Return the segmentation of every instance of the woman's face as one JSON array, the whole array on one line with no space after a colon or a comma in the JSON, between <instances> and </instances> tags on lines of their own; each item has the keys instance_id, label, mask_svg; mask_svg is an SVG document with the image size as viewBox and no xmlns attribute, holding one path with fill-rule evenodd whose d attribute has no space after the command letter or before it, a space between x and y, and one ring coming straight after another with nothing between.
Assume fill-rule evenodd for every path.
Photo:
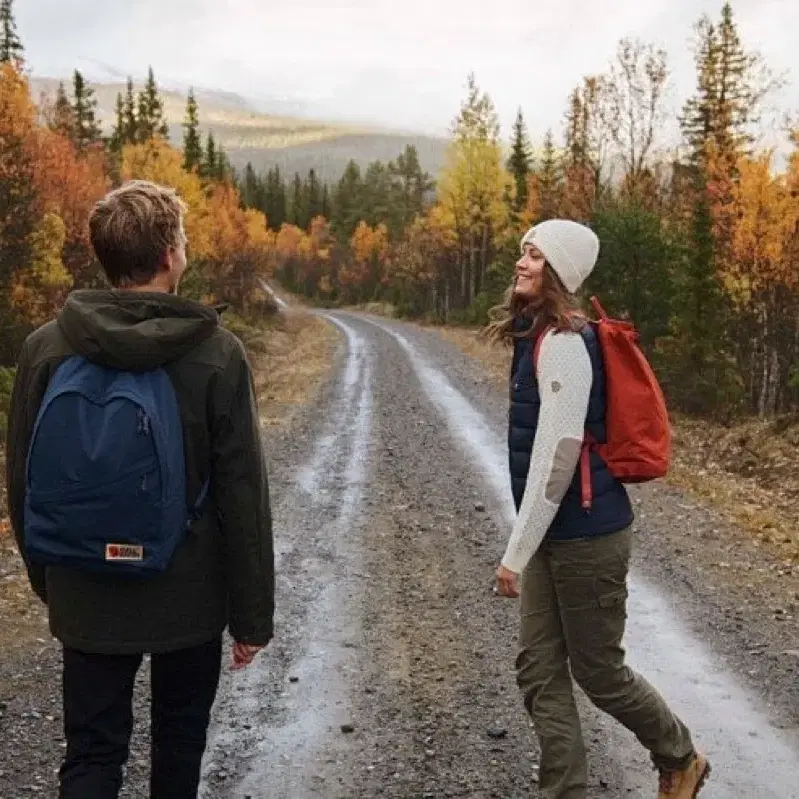
<instances>
[{"instance_id":1,"label":"woman's face","mask_svg":"<svg viewBox=\"0 0 799 799\"><path fill-rule=\"evenodd\" d=\"M545 259L542 253L533 245L525 245L522 256L517 262L515 268L515 275L514 294L528 301L534 300L541 294L545 264Z\"/></svg>"}]
</instances>

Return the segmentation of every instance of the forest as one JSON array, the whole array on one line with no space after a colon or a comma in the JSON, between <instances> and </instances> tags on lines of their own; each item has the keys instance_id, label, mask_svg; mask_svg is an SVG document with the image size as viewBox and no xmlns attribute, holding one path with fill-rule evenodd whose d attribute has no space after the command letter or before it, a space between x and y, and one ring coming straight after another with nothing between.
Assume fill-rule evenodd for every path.
<instances>
[{"instance_id":1,"label":"forest","mask_svg":"<svg viewBox=\"0 0 799 799\"><path fill-rule=\"evenodd\" d=\"M435 180L421 171L412 146L387 165L376 161L362 173L353 161L335 186L320 186L312 171L304 180L298 175L287 181L276 169L261 177L247 169L239 181L245 203L266 213L274 236L276 278L290 290L322 304L389 303L403 316L445 323L483 324L491 307L502 301L518 252L519 236L531 223L563 215L592 225L602 241L600 262L584 295L596 292L614 315L633 319L673 406L683 412L726 420L745 413L768 417L796 412L799 398L799 128L786 117L783 134L790 151L781 169L774 151L758 144L763 126L761 112L784 82L741 41L731 4L726 3L717 19L699 18L686 44L693 49L696 72L694 92L676 112L667 103L670 75L668 53L640 40L620 40L604 74L586 76L566 99L562 129L533 146L520 110L508 144L503 140L493 102L470 74L466 96L453 121L446 165ZM663 131L676 114L682 140L676 147L663 140Z\"/></svg>"},{"instance_id":2,"label":"forest","mask_svg":"<svg viewBox=\"0 0 799 799\"><path fill-rule=\"evenodd\" d=\"M521 110L507 139L502 135L494 102L470 73L462 103L454 116L444 169L434 177L423 171L412 145L387 163L376 161L362 171L353 160L338 181L323 184L313 169L306 175L233 170L211 134L200 136L198 103L189 91L182 142L170 142L153 70L142 92L120 92L112 131L101 131L91 90L78 71L55 98L32 98L26 71L24 47L15 30L11 0L0 1L0 406L22 339L35 326L53 317L71 289L101 284L85 225L91 205L111 187L131 178L145 178L175 186L190 208L187 224L191 265L182 293L206 302L226 301L247 316L264 300L258 278L271 279L313 304L327 306L391 305L399 315L437 323L482 325L509 285L521 233L534 222L561 215L591 224L602 240L600 262L584 295L596 292L612 315L632 318L675 410L722 420L749 413L769 418L796 412L799 404L799 128L786 119L783 134L789 153L779 165L775 152L759 144L763 110L782 82L741 39L731 4L724 4L717 19L701 17L685 40L695 55L695 90L676 111L667 102L671 77L667 52L635 39L620 40L604 74L586 76L564 101L563 121L539 143L531 143ZM673 147L662 132L677 113L681 142Z\"/></svg>"}]
</instances>

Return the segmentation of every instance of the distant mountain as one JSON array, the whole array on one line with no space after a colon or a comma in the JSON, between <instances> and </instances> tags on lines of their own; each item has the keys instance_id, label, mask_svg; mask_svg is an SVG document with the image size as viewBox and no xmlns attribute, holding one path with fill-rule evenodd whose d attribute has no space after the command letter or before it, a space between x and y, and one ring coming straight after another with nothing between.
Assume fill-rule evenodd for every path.
<instances>
[{"instance_id":1,"label":"distant mountain","mask_svg":"<svg viewBox=\"0 0 799 799\"><path fill-rule=\"evenodd\" d=\"M313 167L322 180L333 181L339 178L349 160L353 159L362 167L375 160L387 161L393 159L409 144L417 146L422 167L436 177L442 165L447 144L446 139L366 126L318 121L306 118L263 113L244 98L234 93L198 88L195 92L199 106L201 128L204 136L209 130L224 148L233 166L241 170L249 160L259 173L277 164L288 176L297 171L304 175ZM127 91L124 82L90 83L98 100L98 118L105 131L109 133L114 123L117 94ZM182 142L182 122L185 116L186 93L160 87L172 142L179 146ZM35 77L31 81L34 100L55 96L59 81L53 78ZM133 83L136 93L142 88L140 84ZM68 92L71 87L70 81L65 81Z\"/></svg>"},{"instance_id":2,"label":"distant mountain","mask_svg":"<svg viewBox=\"0 0 799 799\"><path fill-rule=\"evenodd\" d=\"M305 175L313 167L322 180L336 180L341 176L350 160L354 160L364 169L369 162L380 160L385 163L395 158L408 144L416 146L422 167L436 178L444 160L446 141L430 137L387 133L343 133L322 139L279 147L226 147L231 163L238 169L244 168L249 160L257 172L264 171L274 166L279 166L284 175L290 176L295 172Z\"/></svg>"}]
</instances>

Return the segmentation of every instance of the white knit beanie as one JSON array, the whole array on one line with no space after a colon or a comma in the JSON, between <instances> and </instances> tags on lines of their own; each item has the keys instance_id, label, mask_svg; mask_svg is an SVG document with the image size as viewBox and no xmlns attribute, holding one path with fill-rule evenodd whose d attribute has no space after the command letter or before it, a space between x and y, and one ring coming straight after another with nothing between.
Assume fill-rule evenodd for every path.
<instances>
[{"instance_id":1,"label":"white knit beanie","mask_svg":"<svg viewBox=\"0 0 799 799\"><path fill-rule=\"evenodd\" d=\"M599 240L595 233L585 226L574 221L561 219L553 219L542 222L528 230L521 242L521 251L528 244L535 246L544 256L569 292L574 294L591 273L596 263L599 251Z\"/></svg>"}]
</instances>

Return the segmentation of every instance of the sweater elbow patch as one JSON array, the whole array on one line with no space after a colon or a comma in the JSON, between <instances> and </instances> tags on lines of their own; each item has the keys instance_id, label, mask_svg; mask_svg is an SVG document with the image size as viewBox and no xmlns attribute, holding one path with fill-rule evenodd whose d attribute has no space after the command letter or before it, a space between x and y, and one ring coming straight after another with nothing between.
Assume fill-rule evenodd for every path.
<instances>
[{"instance_id":1,"label":"sweater elbow patch","mask_svg":"<svg viewBox=\"0 0 799 799\"><path fill-rule=\"evenodd\" d=\"M553 458L552 466L545 490L545 497L551 504L559 504L567 490L574 476L575 464L579 457L582 446L582 440L571 438L562 438L558 443Z\"/></svg>"}]
</instances>

